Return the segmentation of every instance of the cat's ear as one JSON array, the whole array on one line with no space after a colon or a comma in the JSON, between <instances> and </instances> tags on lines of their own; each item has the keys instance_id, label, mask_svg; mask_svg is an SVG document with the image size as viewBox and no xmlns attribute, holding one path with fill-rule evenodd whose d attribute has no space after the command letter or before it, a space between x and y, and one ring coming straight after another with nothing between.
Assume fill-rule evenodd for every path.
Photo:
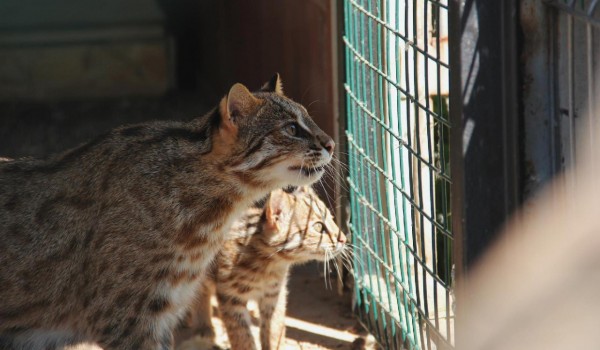
<instances>
[{"instance_id":1,"label":"cat's ear","mask_svg":"<svg viewBox=\"0 0 600 350\"><path fill-rule=\"evenodd\" d=\"M260 91L268 92L272 92L276 93L280 95L283 95L283 91L282 82L279 73L275 73L275 75L267 82L261 87Z\"/></svg>"},{"instance_id":2,"label":"cat's ear","mask_svg":"<svg viewBox=\"0 0 600 350\"><path fill-rule=\"evenodd\" d=\"M237 130L237 124L241 118L251 115L257 109L260 104L260 100L253 96L251 92L242 84L236 83L231 88L227 96L223 98L220 105L220 109L223 125L229 130L236 132Z\"/></svg>"},{"instance_id":3,"label":"cat's ear","mask_svg":"<svg viewBox=\"0 0 600 350\"><path fill-rule=\"evenodd\" d=\"M266 224L269 229L276 232L280 230L280 222L285 206L284 192L281 190L274 190L271 194L265 205L265 210Z\"/></svg>"}]
</instances>

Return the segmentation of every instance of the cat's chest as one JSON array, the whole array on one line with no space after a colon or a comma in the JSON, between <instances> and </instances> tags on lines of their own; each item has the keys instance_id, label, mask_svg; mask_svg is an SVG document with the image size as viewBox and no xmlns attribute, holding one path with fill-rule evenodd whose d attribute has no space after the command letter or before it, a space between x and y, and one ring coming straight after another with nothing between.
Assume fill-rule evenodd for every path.
<instances>
[{"instance_id":1,"label":"cat's chest","mask_svg":"<svg viewBox=\"0 0 600 350\"><path fill-rule=\"evenodd\" d=\"M247 270L238 266L233 267L233 271L225 279L224 287L230 289L230 292L236 293L239 292L245 295L243 297L249 300L259 300L278 292L287 281L287 268L270 269L267 263L264 269L257 269ZM221 276L222 280L226 276Z\"/></svg>"},{"instance_id":2,"label":"cat's chest","mask_svg":"<svg viewBox=\"0 0 600 350\"><path fill-rule=\"evenodd\" d=\"M213 221L209 224L199 226L188 239L177 245L175 264L176 270L187 271L192 271L198 273L204 273L208 265L212 262L216 255L223 247L226 241L230 238L232 225L243 213L246 206L244 203L238 203L232 208L228 208L228 214L220 220Z\"/></svg>"},{"instance_id":3,"label":"cat's chest","mask_svg":"<svg viewBox=\"0 0 600 350\"><path fill-rule=\"evenodd\" d=\"M220 222L214 222L210 225L198 227L191 241L178 246L175 254L175 258L171 267L171 275L164 285L168 298L178 309L186 307L197 293L200 284L206 276L206 272L218 253L223 247L229 237L231 228L233 224L243 213L247 206L246 203L241 202L236 204Z\"/></svg>"},{"instance_id":4,"label":"cat's chest","mask_svg":"<svg viewBox=\"0 0 600 350\"><path fill-rule=\"evenodd\" d=\"M271 294L279 290L282 283L283 279L279 278L264 278L261 282L253 283L252 287L248 295L249 299L258 301L258 300L262 299L267 295Z\"/></svg>"},{"instance_id":5,"label":"cat's chest","mask_svg":"<svg viewBox=\"0 0 600 350\"><path fill-rule=\"evenodd\" d=\"M235 208L226 219L217 226L203 227L199 228L195 235L196 237L196 244L179 246L176 251L175 258L171 267L171 274L170 278L166 283L166 288L170 297L174 304L183 305L197 292L199 283L204 279L208 268L217 254L222 248L229 235L232 224L244 210Z\"/></svg>"},{"instance_id":6,"label":"cat's chest","mask_svg":"<svg viewBox=\"0 0 600 350\"><path fill-rule=\"evenodd\" d=\"M227 232L224 230L215 230L202 244L189 249L181 248L176 251L174 261L170 268L170 274L162 281L159 294L164 296L172 307L173 312L169 314L165 314L160 318L158 327L170 327L183 317L185 312L198 292L200 285L206 277L206 271L223 244Z\"/></svg>"}]
</instances>

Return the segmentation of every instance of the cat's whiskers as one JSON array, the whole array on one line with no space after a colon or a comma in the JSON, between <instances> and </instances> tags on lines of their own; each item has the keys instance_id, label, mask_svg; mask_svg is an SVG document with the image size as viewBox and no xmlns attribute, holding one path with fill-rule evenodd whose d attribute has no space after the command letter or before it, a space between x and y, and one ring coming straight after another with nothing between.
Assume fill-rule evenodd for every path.
<instances>
[{"instance_id":1,"label":"cat's whiskers","mask_svg":"<svg viewBox=\"0 0 600 350\"><path fill-rule=\"evenodd\" d=\"M337 171L336 166L338 160L332 157L332 162L330 163L324 168L325 172L324 176L318 181L321 182L327 177L333 181L332 182L336 183L345 191L349 190L345 180L342 175L342 174L346 172L342 169L342 171Z\"/></svg>"},{"instance_id":2,"label":"cat's whiskers","mask_svg":"<svg viewBox=\"0 0 600 350\"><path fill-rule=\"evenodd\" d=\"M301 163L300 168L297 174L296 183L299 183L300 181L300 179L303 173L303 168L305 160L305 156L303 156L301 160Z\"/></svg>"},{"instance_id":3,"label":"cat's whiskers","mask_svg":"<svg viewBox=\"0 0 600 350\"><path fill-rule=\"evenodd\" d=\"M334 190L329 187L331 186L326 186L324 185L323 178L321 178L317 183L319 184L324 191L323 191L327 199L328 204L330 208L334 207L332 203L332 200L330 194L329 196L329 191L327 191L327 189L332 190Z\"/></svg>"},{"instance_id":4,"label":"cat's whiskers","mask_svg":"<svg viewBox=\"0 0 600 350\"><path fill-rule=\"evenodd\" d=\"M337 262L339 257L340 257L340 254L339 254L335 256L336 257L331 260L333 260L332 263L337 274L338 280L342 279L341 278L341 276L340 267L339 267ZM342 249L343 251L343 248Z\"/></svg>"},{"instance_id":5,"label":"cat's whiskers","mask_svg":"<svg viewBox=\"0 0 600 350\"><path fill-rule=\"evenodd\" d=\"M324 250L323 271L323 275L325 288L327 289L327 277L326 279L327 273L326 274L327 267L327 252L328 251Z\"/></svg>"},{"instance_id":6,"label":"cat's whiskers","mask_svg":"<svg viewBox=\"0 0 600 350\"><path fill-rule=\"evenodd\" d=\"M338 159L337 155L345 155L349 159L349 153L345 152L339 152L338 150L337 154L332 157L331 163L336 165L341 171L337 175L338 184L346 191L350 190L346 185L346 179L342 176L349 173L349 166L340 160ZM377 172L372 170L370 165L368 163L366 167L362 167L360 170L368 175L377 175Z\"/></svg>"},{"instance_id":7,"label":"cat's whiskers","mask_svg":"<svg viewBox=\"0 0 600 350\"><path fill-rule=\"evenodd\" d=\"M313 104L320 102L320 100L316 99L318 100L315 100L308 104L308 106L306 106L307 111Z\"/></svg>"},{"instance_id":8,"label":"cat's whiskers","mask_svg":"<svg viewBox=\"0 0 600 350\"><path fill-rule=\"evenodd\" d=\"M324 253L325 257L324 256L323 267L323 275L325 288L327 289L326 269L327 259L327 252L325 249Z\"/></svg>"},{"instance_id":9,"label":"cat's whiskers","mask_svg":"<svg viewBox=\"0 0 600 350\"><path fill-rule=\"evenodd\" d=\"M346 256L342 255L341 257L341 261L344 267L349 271L353 271L352 265L351 263Z\"/></svg>"},{"instance_id":10,"label":"cat's whiskers","mask_svg":"<svg viewBox=\"0 0 600 350\"><path fill-rule=\"evenodd\" d=\"M325 253L324 270L325 289L330 289L331 285L329 279L329 250L327 249L325 249Z\"/></svg>"},{"instance_id":11,"label":"cat's whiskers","mask_svg":"<svg viewBox=\"0 0 600 350\"><path fill-rule=\"evenodd\" d=\"M341 256L342 258L342 262L346 268L347 270L351 271L353 270L352 259L352 253L349 249L345 249Z\"/></svg>"},{"instance_id":12,"label":"cat's whiskers","mask_svg":"<svg viewBox=\"0 0 600 350\"><path fill-rule=\"evenodd\" d=\"M355 251L356 250L362 250L362 247L358 247L355 245L351 243L346 243L345 247L341 254L345 261L347 265L346 266L349 270L352 268L354 259ZM356 260L356 263L360 264L362 264L361 260ZM361 269L363 266L361 265Z\"/></svg>"}]
</instances>

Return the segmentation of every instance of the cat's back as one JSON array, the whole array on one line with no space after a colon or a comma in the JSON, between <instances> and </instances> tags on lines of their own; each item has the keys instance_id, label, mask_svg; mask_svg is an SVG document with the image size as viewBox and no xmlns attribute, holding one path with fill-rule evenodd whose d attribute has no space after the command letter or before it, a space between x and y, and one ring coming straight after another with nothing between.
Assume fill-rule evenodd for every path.
<instances>
[{"instance_id":1,"label":"cat's back","mask_svg":"<svg viewBox=\"0 0 600 350\"><path fill-rule=\"evenodd\" d=\"M169 195L156 191L156 183L161 183L172 163L187 153L182 152L181 140L190 140L183 146L189 146L197 135L183 122L155 122L117 128L87 143L46 159L22 159L0 162L0 263L3 267L0 272L0 326L10 326L7 321L27 318L26 312L29 306L33 310L43 310L49 307L70 305L76 300L82 302L78 291L89 291L95 275L126 262L131 265L135 256L117 256L120 247L135 247L128 250L156 248L160 243L160 223L164 218L158 204L160 197ZM19 316L10 314L19 310ZM132 228L131 220L137 223Z\"/></svg>"},{"instance_id":2,"label":"cat's back","mask_svg":"<svg viewBox=\"0 0 600 350\"><path fill-rule=\"evenodd\" d=\"M66 220L68 215L58 215L51 213L52 207L61 206L63 211L69 212L69 208L76 210L80 217L83 210L107 199L115 184L127 182L128 177L133 177L131 167L139 167L152 160L160 162L162 158L152 156L152 142L143 142L160 136L161 130L173 129L180 126L174 123L165 123L157 122L117 128L92 140L59 154L43 159L25 158L0 162L0 236L16 235L16 225L22 225L24 230L32 230L39 234L45 231L44 224L52 225L53 218ZM117 177L121 181L112 181Z\"/></svg>"},{"instance_id":3,"label":"cat's back","mask_svg":"<svg viewBox=\"0 0 600 350\"><path fill-rule=\"evenodd\" d=\"M20 183L26 182L30 186L40 182L70 181L74 186L79 185L79 180L89 182L88 178L101 174L111 165L111 170L116 170L116 166L123 168L142 165L145 160L161 160L168 156L173 156L174 151L181 151L180 141L185 140L202 144L202 139L206 138L205 132L194 130L188 123L175 121L154 121L145 123L121 126L104 133L89 141L60 153L42 159L32 158L24 158L12 160L0 159L0 186L16 186ZM163 156L158 155L158 149L163 150ZM139 163L132 163L135 159Z\"/></svg>"},{"instance_id":4,"label":"cat's back","mask_svg":"<svg viewBox=\"0 0 600 350\"><path fill-rule=\"evenodd\" d=\"M32 216L31 208L40 207L43 202L53 199L70 204L75 207L81 207L87 199L97 202L107 198L111 195L121 195L114 192L130 185L136 185L141 181L165 175L165 170L169 170L169 165L184 163L186 155L199 153L197 148L207 146L202 142L206 137L205 133L194 129L188 123L173 121L158 121L134 125L126 125L112 130L76 147L44 159L27 158L4 161L0 161L0 225L0 232L8 219L17 216Z\"/></svg>"}]
</instances>

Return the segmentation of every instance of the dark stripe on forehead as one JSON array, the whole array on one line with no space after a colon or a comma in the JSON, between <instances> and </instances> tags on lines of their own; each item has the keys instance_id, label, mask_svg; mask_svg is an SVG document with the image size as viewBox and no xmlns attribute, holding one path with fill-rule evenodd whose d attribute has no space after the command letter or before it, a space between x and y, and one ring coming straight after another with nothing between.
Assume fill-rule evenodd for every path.
<instances>
[{"instance_id":1,"label":"dark stripe on forehead","mask_svg":"<svg viewBox=\"0 0 600 350\"><path fill-rule=\"evenodd\" d=\"M305 116L301 111L299 116L298 116L294 113L293 113L289 110L295 106L291 105L287 106L286 105L278 101L273 100L273 103L277 105L281 108L290 113L295 117L300 118L305 125L310 129L306 130L312 135L312 129L316 127L317 129L318 127L312 119L312 118Z\"/></svg>"},{"instance_id":2,"label":"dark stripe on forehead","mask_svg":"<svg viewBox=\"0 0 600 350\"><path fill-rule=\"evenodd\" d=\"M288 103L286 104L276 100L272 100L273 103L281 108L283 111L288 112L296 117L298 116L296 114L292 112L293 105Z\"/></svg>"}]
</instances>

